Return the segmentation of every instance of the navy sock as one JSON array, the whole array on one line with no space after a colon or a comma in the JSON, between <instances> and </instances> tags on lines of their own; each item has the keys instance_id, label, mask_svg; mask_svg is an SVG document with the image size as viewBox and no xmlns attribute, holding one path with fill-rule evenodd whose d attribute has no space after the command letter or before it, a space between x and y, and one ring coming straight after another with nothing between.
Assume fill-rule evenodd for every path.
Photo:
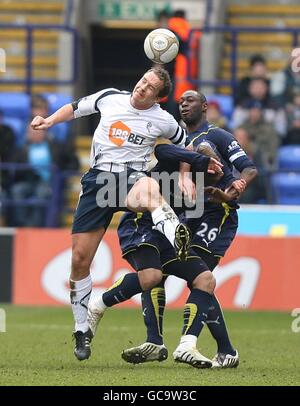
<instances>
[{"instance_id":1,"label":"navy sock","mask_svg":"<svg viewBox=\"0 0 300 406\"><path fill-rule=\"evenodd\" d=\"M128 273L122 277L103 294L102 299L106 306L110 307L114 305L125 301L129 299L136 294L141 293L142 290L137 273Z\"/></svg>"},{"instance_id":2,"label":"navy sock","mask_svg":"<svg viewBox=\"0 0 300 406\"><path fill-rule=\"evenodd\" d=\"M208 317L206 322L210 332L217 343L218 348L217 352L224 353L234 355L237 353L232 346L229 337L221 307L215 295L212 298L211 308L209 308Z\"/></svg>"},{"instance_id":3,"label":"navy sock","mask_svg":"<svg viewBox=\"0 0 300 406\"><path fill-rule=\"evenodd\" d=\"M163 318L166 300L164 285L166 278L164 276L159 285L152 289L142 293L142 302L144 322L147 329L147 337L146 341L159 345L163 345Z\"/></svg>"},{"instance_id":4,"label":"navy sock","mask_svg":"<svg viewBox=\"0 0 300 406\"><path fill-rule=\"evenodd\" d=\"M199 289L192 289L184 308L184 324L182 332L182 335L193 335L198 337L206 321L208 313L208 310L211 305L211 301L212 297L210 294Z\"/></svg>"}]
</instances>

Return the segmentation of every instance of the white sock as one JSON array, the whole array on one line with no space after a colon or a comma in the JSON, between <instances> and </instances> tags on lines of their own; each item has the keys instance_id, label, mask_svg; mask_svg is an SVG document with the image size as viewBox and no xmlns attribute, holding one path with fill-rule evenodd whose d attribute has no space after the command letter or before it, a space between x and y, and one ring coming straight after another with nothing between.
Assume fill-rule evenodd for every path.
<instances>
[{"instance_id":1,"label":"white sock","mask_svg":"<svg viewBox=\"0 0 300 406\"><path fill-rule=\"evenodd\" d=\"M181 337L180 343L177 349L180 348L189 349L196 348L197 340L198 337L193 335L185 335Z\"/></svg>"},{"instance_id":2,"label":"white sock","mask_svg":"<svg viewBox=\"0 0 300 406\"><path fill-rule=\"evenodd\" d=\"M169 205L165 203L164 205L157 208L151 213L153 222L157 230L164 234L169 241L174 246L175 235L175 231L177 226L179 222L178 218L173 210Z\"/></svg>"},{"instance_id":3,"label":"white sock","mask_svg":"<svg viewBox=\"0 0 300 406\"><path fill-rule=\"evenodd\" d=\"M92 282L90 274L89 276L79 281L70 280L70 297L75 324L75 331L79 331L86 332L89 327L87 320L88 304L92 289Z\"/></svg>"},{"instance_id":4,"label":"white sock","mask_svg":"<svg viewBox=\"0 0 300 406\"><path fill-rule=\"evenodd\" d=\"M91 308L96 309L102 312L104 312L107 308L107 307L103 301L102 297L102 293L100 296L93 299L90 304Z\"/></svg>"}]
</instances>

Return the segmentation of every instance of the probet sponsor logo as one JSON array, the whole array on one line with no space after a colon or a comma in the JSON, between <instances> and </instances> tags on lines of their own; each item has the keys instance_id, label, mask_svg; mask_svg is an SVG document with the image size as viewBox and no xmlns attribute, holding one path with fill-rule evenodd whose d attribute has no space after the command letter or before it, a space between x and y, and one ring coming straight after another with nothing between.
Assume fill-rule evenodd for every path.
<instances>
[{"instance_id":1,"label":"probet sponsor logo","mask_svg":"<svg viewBox=\"0 0 300 406\"><path fill-rule=\"evenodd\" d=\"M109 132L109 138L111 142L118 146L122 146L126 141L137 145L142 145L143 142L145 138L140 135L135 134L131 132L131 130L127 125L120 121L117 121L111 125Z\"/></svg>"}]
</instances>

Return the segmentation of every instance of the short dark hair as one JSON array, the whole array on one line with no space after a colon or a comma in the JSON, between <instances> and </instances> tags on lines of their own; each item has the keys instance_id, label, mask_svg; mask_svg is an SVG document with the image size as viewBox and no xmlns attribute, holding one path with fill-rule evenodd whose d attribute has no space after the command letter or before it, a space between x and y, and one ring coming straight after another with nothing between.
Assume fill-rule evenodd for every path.
<instances>
[{"instance_id":1,"label":"short dark hair","mask_svg":"<svg viewBox=\"0 0 300 406\"><path fill-rule=\"evenodd\" d=\"M258 54L255 54L250 57L250 67L252 67L256 64L259 63L266 64L266 60L265 59L262 55Z\"/></svg>"},{"instance_id":2,"label":"short dark hair","mask_svg":"<svg viewBox=\"0 0 300 406\"><path fill-rule=\"evenodd\" d=\"M33 94L31 98L31 108L42 108L49 109L49 104L47 99L46 98L46 97L41 94Z\"/></svg>"},{"instance_id":3,"label":"short dark hair","mask_svg":"<svg viewBox=\"0 0 300 406\"><path fill-rule=\"evenodd\" d=\"M146 72L152 72L163 82L163 86L160 90L158 94L159 98L163 98L169 95L172 89L172 84L170 76L168 71L162 67L158 66L156 66L151 68Z\"/></svg>"},{"instance_id":4,"label":"short dark hair","mask_svg":"<svg viewBox=\"0 0 300 406\"><path fill-rule=\"evenodd\" d=\"M185 10L181 9L177 9L179 10L175 10L173 14L174 17L185 18L186 18L186 15Z\"/></svg>"}]
</instances>

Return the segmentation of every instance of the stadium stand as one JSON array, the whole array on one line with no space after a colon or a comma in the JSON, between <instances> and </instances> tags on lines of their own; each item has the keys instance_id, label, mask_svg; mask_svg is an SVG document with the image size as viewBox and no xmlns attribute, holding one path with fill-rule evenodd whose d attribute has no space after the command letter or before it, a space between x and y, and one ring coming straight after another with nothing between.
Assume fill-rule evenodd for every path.
<instances>
[{"instance_id":1,"label":"stadium stand","mask_svg":"<svg viewBox=\"0 0 300 406\"><path fill-rule=\"evenodd\" d=\"M300 173L288 172L290 173L276 173L271 176L271 188L273 200L273 203L277 204L288 205L300 205Z\"/></svg>"},{"instance_id":2,"label":"stadium stand","mask_svg":"<svg viewBox=\"0 0 300 406\"><path fill-rule=\"evenodd\" d=\"M283 69L290 55L292 43L292 37L289 33L256 32L238 34L237 41L237 52L238 62L237 77L240 78L246 75L248 66L248 60L251 54L262 54L266 58L268 71L272 72ZM227 7L227 16L225 24L232 27L298 27L300 22L300 5L292 4L232 4ZM226 33L219 74L220 79L228 81L231 77L231 62L230 57L232 49L231 44L232 34ZM230 94L232 89L228 86L219 86L218 92L226 94Z\"/></svg>"},{"instance_id":3,"label":"stadium stand","mask_svg":"<svg viewBox=\"0 0 300 406\"><path fill-rule=\"evenodd\" d=\"M3 124L10 126L13 131L15 135L16 145L18 146L22 144L24 140L25 128L25 121L17 117L4 117L3 120Z\"/></svg>"},{"instance_id":4,"label":"stadium stand","mask_svg":"<svg viewBox=\"0 0 300 406\"><path fill-rule=\"evenodd\" d=\"M27 94L21 93L0 93L0 110L3 114L3 122L8 125L12 128L15 134L16 138L16 145L21 145L24 141L27 120L28 122L30 115L30 98Z\"/></svg>"},{"instance_id":5,"label":"stadium stand","mask_svg":"<svg viewBox=\"0 0 300 406\"><path fill-rule=\"evenodd\" d=\"M35 0L29 1L19 0L17 1L6 1L0 3L0 24L37 24L41 25L46 24L57 24L62 25L64 22L66 2L57 0L53 1L49 0L42 2ZM34 30L32 47L33 55L32 75L34 79L53 79L57 78L59 61L58 56L59 36L59 32L48 30ZM5 78L12 81L26 78L27 33L25 29L16 29L8 26L4 27L0 27L1 47L6 50L6 67ZM0 91L7 91L24 92L26 88L25 84L11 83L0 83ZM33 87L33 92L49 92L58 90L57 86L50 84L35 84Z\"/></svg>"},{"instance_id":6,"label":"stadium stand","mask_svg":"<svg viewBox=\"0 0 300 406\"><path fill-rule=\"evenodd\" d=\"M207 101L209 102L214 101L218 102L221 108L222 112L227 118L230 121L233 111L234 106L233 105L233 100L231 96L229 95L217 94L207 95Z\"/></svg>"},{"instance_id":7,"label":"stadium stand","mask_svg":"<svg viewBox=\"0 0 300 406\"><path fill-rule=\"evenodd\" d=\"M21 119L28 119L30 112L30 99L28 95L23 93L0 93L0 109L6 117L17 117Z\"/></svg>"},{"instance_id":8,"label":"stadium stand","mask_svg":"<svg viewBox=\"0 0 300 406\"><path fill-rule=\"evenodd\" d=\"M281 170L287 170L291 171L296 170L300 171L300 145L288 145L284 146L281 146L278 151L277 162L278 160L278 169Z\"/></svg>"},{"instance_id":9,"label":"stadium stand","mask_svg":"<svg viewBox=\"0 0 300 406\"><path fill-rule=\"evenodd\" d=\"M58 93L43 93L43 95L47 100L49 104L49 114L53 114L54 112L65 104L70 103L72 102L72 98L70 95ZM58 124L51 129L51 131L56 141L62 142L66 141L70 131L70 124L66 122Z\"/></svg>"}]
</instances>

